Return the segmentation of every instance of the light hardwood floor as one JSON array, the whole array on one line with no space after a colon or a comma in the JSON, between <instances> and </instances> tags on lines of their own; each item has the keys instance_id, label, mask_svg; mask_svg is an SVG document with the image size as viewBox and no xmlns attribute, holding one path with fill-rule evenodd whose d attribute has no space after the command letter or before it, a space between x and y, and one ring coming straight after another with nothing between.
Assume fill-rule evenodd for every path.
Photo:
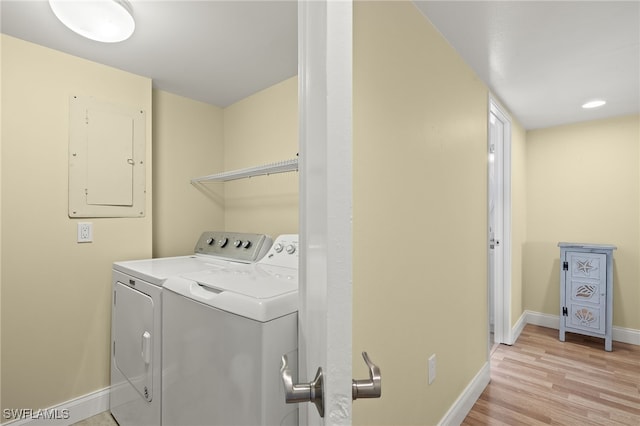
<instances>
[{"instance_id":1,"label":"light hardwood floor","mask_svg":"<svg viewBox=\"0 0 640 426\"><path fill-rule=\"evenodd\" d=\"M564 426L619 425L640 426L640 346L613 342L613 352L604 352L604 340L568 333L565 343L558 341L558 330L531 325L527 325L514 346L499 345L492 356L491 369L491 382L464 421L462 425L560 425ZM104 426L118 425L107 411L106 412L76 424L78 426Z\"/></svg>"},{"instance_id":2,"label":"light hardwood floor","mask_svg":"<svg viewBox=\"0 0 640 426\"><path fill-rule=\"evenodd\" d=\"M575 334L567 333L566 342L559 342L557 330L531 325L527 325L514 346L499 345L491 357L491 381L462 424L467 425L580 425L640 425L640 346L613 342L613 352L604 352L604 340Z\"/></svg>"}]
</instances>

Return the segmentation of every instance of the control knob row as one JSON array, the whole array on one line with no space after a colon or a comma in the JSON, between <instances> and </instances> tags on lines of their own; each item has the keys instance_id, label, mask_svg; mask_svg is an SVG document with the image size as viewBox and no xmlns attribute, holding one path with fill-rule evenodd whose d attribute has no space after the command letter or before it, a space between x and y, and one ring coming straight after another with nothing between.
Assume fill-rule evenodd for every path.
<instances>
[{"instance_id":1,"label":"control knob row","mask_svg":"<svg viewBox=\"0 0 640 426\"><path fill-rule=\"evenodd\" d=\"M292 244L286 245L286 247L281 244L282 243L278 243L274 245L274 251L277 253L281 253L284 249L286 253L291 254L295 253L296 249L296 247Z\"/></svg>"},{"instance_id":2,"label":"control knob row","mask_svg":"<svg viewBox=\"0 0 640 426\"><path fill-rule=\"evenodd\" d=\"M250 247L251 246L251 242L247 240L247 241L236 240L235 242L234 240L234 246L238 248L242 247L242 248L246 249Z\"/></svg>"},{"instance_id":3,"label":"control knob row","mask_svg":"<svg viewBox=\"0 0 640 426\"><path fill-rule=\"evenodd\" d=\"M241 248L248 249L251 245L251 241L245 241L237 240L233 242L234 246L238 248L243 247ZM218 241L218 246L222 248L226 246L228 242L228 238L224 237ZM215 243L215 242L214 238L209 237L206 241L207 244L211 246Z\"/></svg>"}]
</instances>

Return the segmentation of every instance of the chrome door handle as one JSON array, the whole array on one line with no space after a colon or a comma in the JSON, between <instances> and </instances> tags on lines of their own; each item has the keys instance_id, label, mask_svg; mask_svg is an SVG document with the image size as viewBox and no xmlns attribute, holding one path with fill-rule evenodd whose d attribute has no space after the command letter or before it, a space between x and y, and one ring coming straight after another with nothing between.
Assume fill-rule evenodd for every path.
<instances>
[{"instance_id":1,"label":"chrome door handle","mask_svg":"<svg viewBox=\"0 0 640 426\"><path fill-rule=\"evenodd\" d=\"M366 351L361 353L369 370L369 379L358 379L360 380L352 379L352 399L355 400L359 398L381 398L381 377L380 368L371 361Z\"/></svg>"},{"instance_id":2,"label":"chrome door handle","mask_svg":"<svg viewBox=\"0 0 640 426\"><path fill-rule=\"evenodd\" d=\"M324 417L323 390L323 376L322 367L318 368L315 378L312 382L303 384L294 384L292 378L291 373L288 367L288 360L286 355L282 355L280 371L285 392L285 403L313 402L318 410L320 417Z\"/></svg>"}]
</instances>

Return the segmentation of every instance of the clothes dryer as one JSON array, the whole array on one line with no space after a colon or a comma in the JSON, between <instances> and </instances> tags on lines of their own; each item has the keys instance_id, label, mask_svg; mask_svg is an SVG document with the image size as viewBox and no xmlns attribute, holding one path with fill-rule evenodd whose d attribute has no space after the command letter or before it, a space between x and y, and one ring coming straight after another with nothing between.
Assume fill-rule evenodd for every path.
<instances>
[{"instance_id":1,"label":"clothes dryer","mask_svg":"<svg viewBox=\"0 0 640 426\"><path fill-rule=\"evenodd\" d=\"M259 234L213 232L204 232L196 244L193 255L117 262L113 264L112 294L111 361L110 411L120 426L161 425L161 330L162 288L167 278L178 274L252 263L262 258L273 244L270 236Z\"/></svg>"},{"instance_id":2,"label":"clothes dryer","mask_svg":"<svg viewBox=\"0 0 640 426\"><path fill-rule=\"evenodd\" d=\"M163 298L163 385L162 416L164 425L208 425L212 426L249 425L298 425L297 406L286 404L279 371L281 356L286 353L292 362L291 370L297 373L298 244L298 235L283 235L278 237L265 257L253 265L229 265L169 278L165 284Z\"/></svg>"}]
</instances>

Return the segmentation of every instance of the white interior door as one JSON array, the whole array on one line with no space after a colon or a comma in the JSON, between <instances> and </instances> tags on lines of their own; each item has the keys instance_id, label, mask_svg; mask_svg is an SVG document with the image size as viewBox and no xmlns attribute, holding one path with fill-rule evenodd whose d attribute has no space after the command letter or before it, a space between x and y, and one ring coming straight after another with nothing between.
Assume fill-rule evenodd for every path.
<instances>
[{"instance_id":1,"label":"white interior door","mask_svg":"<svg viewBox=\"0 0 640 426\"><path fill-rule=\"evenodd\" d=\"M511 191L510 178L510 156L511 124L508 115L504 113L494 100L489 99L488 173L488 277L490 346L495 343L501 343L512 344L511 329L511 293L510 289L511 283L511 226L510 195Z\"/></svg>"},{"instance_id":2,"label":"white interior door","mask_svg":"<svg viewBox=\"0 0 640 426\"><path fill-rule=\"evenodd\" d=\"M503 328L501 315L496 316L496 309L503 304L503 276L502 272L503 254L502 246L503 232L503 199L502 184L503 178L502 174L503 154L503 134L504 124L496 116L492 110L489 114L488 194L488 202L489 262L488 266L489 282L488 288L489 296L489 312L491 344L501 343L503 339L502 332Z\"/></svg>"},{"instance_id":3,"label":"white interior door","mask_svg":"<svg viewBox=\"0 0 640 426\"><path fill-rule=\"evenodd\" d=\"M324 370L324 418L320 417L313 404L300 404L300 424L323 425L351 425L351 371L352 255L352 177L352 1L299 1L299 140L300 199L300 280L299 341L299 383L307 383L313 380L318 366Z\"/></svg>"}]
</instances>

